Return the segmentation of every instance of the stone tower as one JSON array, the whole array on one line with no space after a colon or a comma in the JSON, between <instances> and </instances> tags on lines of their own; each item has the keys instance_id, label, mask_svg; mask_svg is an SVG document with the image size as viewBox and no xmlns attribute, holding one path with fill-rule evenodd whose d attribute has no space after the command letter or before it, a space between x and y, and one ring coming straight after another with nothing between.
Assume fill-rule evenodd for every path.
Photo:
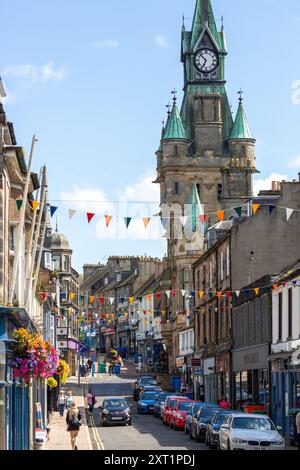
<instances>
[{"instance_id":1,"label":"stone tower","mask_svg":"<svg viewBox=\"0 0 300 470\"><path fill-rule=\"evenodd\" d=\"M168 234L168 257L170 265L170 277L169 288L179 291L192 288L192 264L199 256L203 247L201 240L205 227L198 222L196 229L194 221L201 212L207 214L206 227L218 222L216 211L225 210L225 218L229 218L234 212L235 207L244 205L252 195L252 179L255 172L255 140L252 136L243 105L241 95L237 114L234 121L226 90L225 63L227 52L224 28L218 31L210 0L197 0L191 31L187 31L183 25L181 39L181 60L184 71L184 95L180 112L177 106L176 95L174 91L173 106L162 132L160 147L156 153L157 159L157 181L160 185L161 207L169 205L173 208L168 216L170 221ZM186 204L192 207L193 220L191 230L196 239L184 235L178 240L174 234L180 216L189 215L182 211ZM187 310L189 303L178 295L171 300L170 310L176 314Z\"/></svg>"}]
</instances>

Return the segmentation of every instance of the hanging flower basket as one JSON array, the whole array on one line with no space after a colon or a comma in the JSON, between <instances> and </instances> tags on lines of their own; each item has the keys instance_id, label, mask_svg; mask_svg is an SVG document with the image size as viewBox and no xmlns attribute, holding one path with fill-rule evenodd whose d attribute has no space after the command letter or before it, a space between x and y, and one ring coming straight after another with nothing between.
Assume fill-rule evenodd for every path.
<instances>
[{"instance_id":1,"label":"hanging flower basket","mask_svg":"<svg viewBox=\"0 0 300 470\"><path fill-rule=\"evenodd\" d=\"M60 382L63 384L65 384L70 374L70 368L66 361L60 359L55 374L60 377Z\"/></svg>"},{"instance_id":2,"label":"hanging flower basket","mask_svg":"<svg viewBox=\"0 0 300 470\"><path fill-rule=\"evenodd\" d=\"M19 377L25 380L25 382L29 382L31 378L41 379L46 379L54 375L58 364L58 358L56 350L49 341L44 341L37 333L31 333L23 327L13 332L13 337L15 341L13 348L13 358L10 365L14 370L14 377L17 378Z\"/></svg>"}]
</instances>

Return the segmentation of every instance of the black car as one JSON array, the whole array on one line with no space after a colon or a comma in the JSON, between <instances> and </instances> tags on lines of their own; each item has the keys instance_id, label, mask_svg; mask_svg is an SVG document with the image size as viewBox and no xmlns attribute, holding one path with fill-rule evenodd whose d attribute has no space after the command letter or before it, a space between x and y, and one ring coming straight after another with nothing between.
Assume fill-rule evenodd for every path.
<instances>
[{"instance_id":1,"label":"black car","mask_svg":"<svg viewBox=\"0 0 300 470\"><path fill-rule=\"evenodd\" d=\"M221 426L225 423L225 421L229 415L234 414L241 414L241 411L225 410L219 409L221 410L216 411L210 423L208 423L206 431L205 443L211 448L219 448L219 434Z\"/></svg>"},{"instance_id":2,"label":"black car","mask_svg":"<svg viewBox=\"0 0 300 470\"><path fill-rule=\"evenodd\" d=\"M131 407L129 406L124 398L118 398L112 397L114 398L107 398L103 401L102 406L99 407L100 411L100 425L102 426L120 424L127 425L131 425L132 416L131 411Z\"/></svg>"},{"instance_id":3,"label":"black car","mask_svg":"<svg viewBox=\"0 0 300 470\"><path fill-rule=\"evenodd\" d=\"M212 406L206 407L205 406L200 409L198 413L197 418L192 424L191 433L192 438L199 442L204 442L205 440L206 433L207 427L213 417L216 411L221 409L218 407L210 407Z\"/></svg>"}]
</instances>

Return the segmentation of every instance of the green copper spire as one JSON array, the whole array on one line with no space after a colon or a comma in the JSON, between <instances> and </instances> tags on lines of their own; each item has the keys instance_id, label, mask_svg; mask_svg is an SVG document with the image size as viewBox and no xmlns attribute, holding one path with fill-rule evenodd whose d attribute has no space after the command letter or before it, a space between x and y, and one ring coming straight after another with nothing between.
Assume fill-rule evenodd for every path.
<instances>
[{"instance_id":1,"label":"green copper spire","mask_svg":"<svg viewBox=\"0 0 300 470\"><path fill-rule=\"evenodd\" d=\"M252 135L248 122L247 118L242 102L242 97L240 97L240 101L238 109L232 130L230 136L229 140L240 139L244 139L255 140ZM240 94L243 92L239 92Z\"/></svg>"},{"instance_id":2,"label":"green copper spire","mask_svg":"<svg viewBox=\"0 0 300 470\"><path fill-rule=\"evenodd\" d=\"M174 101L171 113L167 121L163 137L163 140L174 139L178 140L179 139L187 139L186 131L185 131L180 115L179 111L176 104L176 99L174 96Z\"/></svg>"},{"instance_id":3,"label":"green copper spire","mask_svg":"<svg viewBox=\"0 0 300 470\"><path fill-rule=\"evenodd\" d=\"M201 227L201 226L198 219L199 215L203 215L203 209L201 204L199 195L197 187L195 183L193 183L191 187L190 193L189 196L189 201L190 209L189 209L191 220L191 224L192 232L195 232L198 224L199 226L200 224L201 232L203 227Z\"/></svg>"},{"instance_id":4,"label":"green copper spire","mask_svg":"<svg viewBox=\"0 0 300 470\"><path fill-rule=\"evenodd\" d=\"M222 50L222 42L220 36L220 34L217 29L213 11L210 0L197 0L195 10L192 29L191 46L191 50L193 50L199 38L201 33L206 25L206 23L219 48Z\"/></svg>"}]
</instances>

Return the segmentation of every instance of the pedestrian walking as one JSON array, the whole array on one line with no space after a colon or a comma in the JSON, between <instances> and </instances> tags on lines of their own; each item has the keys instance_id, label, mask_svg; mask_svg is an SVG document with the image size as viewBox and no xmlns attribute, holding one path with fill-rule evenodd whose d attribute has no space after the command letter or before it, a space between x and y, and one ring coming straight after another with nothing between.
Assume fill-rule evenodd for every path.
<instances>
[{"instance_id":1,"label":"pedestrian walking","mask_svg":"<svg viewBox=\"0 0 300 470\"><path fill-rule=\"evenodd\" d=\"M64 415L64 411L66 403L66 400L67 398L64 392L64 390L61 390L58 397L58 403L60 416L63 417Z\"/></svg>"},{"instance_id":2,"label":"pedestrian walking","mask_svg":"<svg viewBox=\"0 0 300 470\"><path fill-rule=\"evenodd\" d=\"M66 421L68 426L66 431L70 432L72 450L78 450L77 444L80 427L82 425L81 421L82 417L79 411L75 402L73 401L71 404L66 416Z\"/></svg>"},{"instance_id":3,"label":"pedestrian walking","mask_svg":"<svg viewBox=\"0 0 300 470\"><path fill-rule=\"evenodd\" d=\"M296 425L297 429L298 445L298 450L300 450L300 411L296 416Z\"/></svg>"},{"instance_id":4,"label":"pedestrian walking","mask_svg":"<svg viewBox=\"0 0 300 470\"><path fill-rule=\"evenodd\" d=\"M92 368L92 361L89 359L88 358L87 365L88 371L91 372Z\"/></svg>"},{"instance_id":5,"label":"pedestrian walking","mask_svg":"<svg viewBox=\"0 0 300 470\"><path fill-rule=\"evenodd\" d=\"M94 407L97 401L96 402L95 393L91 390L93 389L89 389L89 391L86 397L90 415L92 415Z\"/></svg>"},{"instance_id":6,"label":"pedestrian walking","mask_svg":"<svg viewBox=\"0 0 300 470\"><path fill-rule=\"evenodd\" d=\"M71 405L74 400L72 393L72 391L69 391L68 394L67 401L66 399L66 404L67 410L69 410Z\"/></svg>"}]
</instances>

